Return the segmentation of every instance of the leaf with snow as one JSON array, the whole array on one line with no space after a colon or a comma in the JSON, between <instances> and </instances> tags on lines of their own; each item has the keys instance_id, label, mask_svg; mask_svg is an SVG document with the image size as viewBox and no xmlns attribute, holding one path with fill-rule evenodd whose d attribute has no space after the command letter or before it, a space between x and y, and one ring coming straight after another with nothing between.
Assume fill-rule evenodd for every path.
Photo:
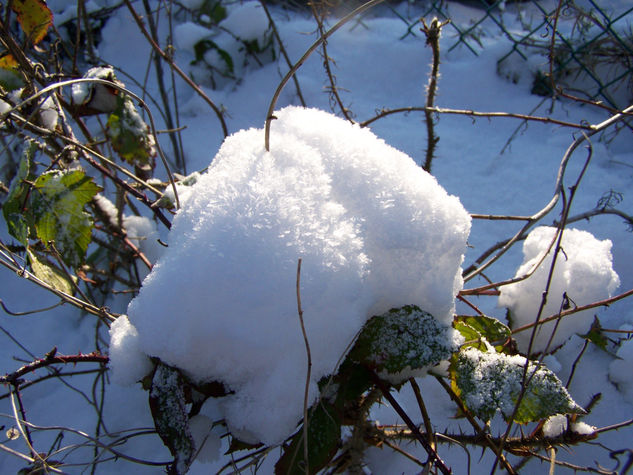
<instances>
[{"instance_id":1,"label":"leaf with snow","mask_svg":"<svg viewBox=\"0 0 633 475\"><path fill-rule=\"evenodd\" d=\"M454 387L468 408L477 416L488 422L499 411L507 421L511 418L518 423L524 423L540 420L555 414L565 414L572 413L581 414L585 412L571 397L556 375L542 364L529 362L526 378L527 387L522 394L522 384L526 361L524 357L518 355L512 356L491 352L483 352L473 347L464 349L456 356L452 370ZM520 403L515 415L515 407L521 396Z\"/></svg>"},{"instance_id":2,"label":"leaf with snow","mask_svg":"<svg viewBox=\"0 0 633 475\"><path fill-rule=\"evenodd\" d=\"M81 170L69 170L63 171L55 170L44 173L36 179L29 200L30 207L27 219L32 221L38 238L47 246L53 241L63 260L75 268L83 262L89 244L91 240L91 233L93 224L91 216L82 209L102 189Z\"/></svg>"},{"instance_id":3,"label":"leaf with snow","mask_svg":"<svg viewBox=\"0 0 633 475\"><path fill-rule=\"evenodd\" d=\"M107 135L111 142L113 147L122 159L133 165L140 166L151 166L153 169L153 159L156 155L155 142L149 127L142 118L130 98L125 96L117 96L117 108L109 117L107 123Z\"/></svg>"},{"instance_id":4,"label":"leaf with snow","mask_svg":"<svg viewBox=\"0 0 633 475\"><path fill-rule=\"evenodd\" d=\"M45 0L13 0L10 4L13 11L17 14L17 18L24 32L29 38L34 45L40 42L46 35L53 22L53 14L46 4Z\"/></svg>"},{"instance_id":5,"label":"leaf with snow","mask_svg":"<svg viewBox=\"0 0 633 475\"><path fill-rule=\"evenodd\" d=\"M26 213L27 202L30 194L30 186L26 183L35 179L31 171L31 167L35 153L38 149L38 143L32 140L27 140L24 145L19 168L17 173L12 182L9 190L9 194L3 206L3 214L8 226L9 233L22 244L26 246L29 235L29 223Z\"/></svg>"},{"instance_id":6,"label":"leaf with snow","mask_svg":"<svg viewBox=\"0 0 633 475\"><path fill-rule=\"evenodd\" d=\"M338 451L341 435L341 425L340 420L333 406L324 401L320 401L309 411L307 436L308 458L305 462L304 443L304 426L302 426L292 439L291 443L285 448L282 456L275 466L275 473L279 475L299 475L316 473L324 467Z\"/></svg>"},{"instance_id":7,"label":"leaf with snow","mask_svg":"<svg viewBox=\"0 0 633 475\"><path fill-rule=\"evenodd\" d=\"M156 430L166 446L174 457L174 461L168 473L182 474L186 473L195 456L195 443L189 427L189 421L186 406L186 401L184 389L185 380L178 370L174 368L159 362L156 367L152 380L149 399L149 403Z\"/></svg>"},{"instance_id":8,"label":"leaf with snow","mask_svg":"<svg viewBox=\"0 0 633 475\"><path fill-rule=\"evenodd\" d=\"M401 308L393 309L379 316L374 316L366 323L350 353L351 359L368 367L395 384L416 375L446 359L458 348L456 333L451 327L443 324L430 314L412 304Z\"/></svg>"},{"instance_id":9,"label":"leaf with snow","mask_svg":"<svg viewBox=\"0 0 633 475\"><path fill-rule=\"evenodd\" d=\"M484 315L477 316L457 316L454 323L456 329L465 339L465 345L474 347L484 351L487 347L483 340L493 343L502 343L510 337L511 331L508 327L498 320Z\"/></svg>"}]
</instances>

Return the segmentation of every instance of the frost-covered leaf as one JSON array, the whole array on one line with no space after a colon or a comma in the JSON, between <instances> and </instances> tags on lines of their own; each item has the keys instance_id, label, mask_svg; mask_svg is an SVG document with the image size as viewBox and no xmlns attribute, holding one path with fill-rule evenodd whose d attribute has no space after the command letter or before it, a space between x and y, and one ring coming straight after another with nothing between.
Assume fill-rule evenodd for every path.
<instances>
[{"instance_id":1,"label":"frost-covered leaf","mask_svg":"<svg viewBox=\"0 0 633 475\"><path fill-rule=\"evenodd\" d=\"M304 455L304 431L302 426L292 439L290 445L286 446L282 456L275 466L275 474L280 475L300 475L316 473L328 464L338 450L341 436L341 424L338 416L333 406L324 401L320 401L309 411L307 436L308 456L307 467Z\"/></svg>"},{"instance_id":2,"label":"frost-covered leaf","mask_svg":"<svg viewBox=\"0 0 633 475\"><path fill-rule=\"evenodd\" d=\"M184 387L184 379L178 370L162 363L158 362L153 376L149 398L149 403L156 430L164 443L174 457L174 461L169 473L182 474L186 473L195 456L195 443L189 427L189 422Z\"/></svg>"},{"instance_id":3,"label":"frost-covered leaf","mask_svg":"<svg viewBox=\"0 0 633 475\"><path fill-rule=\"evenodd\" d=\"M49 284L54 288L68 294L74 294L74 285L69 276L52 265L44 259L40 259L36 254L28 250L29 261L34 275L43 281Z\"/></svg>"},{"instance_id":4,"label":"frost-covered leaf","mask_svg":"<svg viewBox=\"0 0 633 475\"><path fill-rule=\"evenodd\" d=\"M156 155L155 142L149 127L144 121L129 97L121 96L117 96L117 108L109 117L107 123L107 135L111 142L112 146L122 159L136 166L151 166L153 169L153 159Z\"/></svg>"},{"instance_id":5,"label":"frost-covered leaf","mask_svg":"<svg viewBox=\"0 0 633 475\"><path fill-rule=\"evenodd\" d=\"M8 196L3 206L3 212L8 228L9 233L21 243L26 246L29 235L29 224L26 211L28 207L28 201L30 193L30 186L25 182L30 181L34 178L31 172L31 167L35 153L38 149L38 143L32 140L27 140L24 145L20 165L18 171L11 184Z\"/></svg>"},{"instance_id":6,"label":"frost-covered leaf","mask_svg":"<svg viewBox=\"0 0 633 475\"><path fill-rule=\"evenodd\" d=\"M13 0L10 4L12 9L17 15L17 19L26 35L28 36L33 44L39 43L46 35L50 27L53 23L53 14L46 4L45 0Z\"/></svg>"},{"instance_id":7,"label":"frost-covered leaf","mask_svg":"<svg viewBox=\"0 0 633 475\"><path fill-rule=\"evenodd\" d=\"M423 311L417 306L410 305L391 310L379 316L374 316L366 323L350 353L350 358L354 361L364 364L392 383L397 383L416 375L446 359L458 348L458 334L452 328L441 323L429 313Z\"/></svg>"},{"instance_id":8,"label":"frost-covered leaf","mask_svg":"<svg viewBox=\"0 0 633 475\"><path fill-rule=\"evenodd\" d=\"M467 407L477 416L488 422L499 410L506 420L511 418L520 395L526 359L520 355L512 356L491 352L483 352L471 347L461 350L454 362L453 375L456 388ZM583 409L573 400L557 376L542 364L530 362L526 380L528 384L513 420L518 423L525 423L546 418L553 414L584 413Z\"/></svg>"},{"instance_id":9,"label":"frost-covered leaf","mask_svg":"<svg viewBox=\"0 0 633 475\"><path fill-rule=\"evenodd\" d=\"M86 251L91 240L92 220L90 215L83 210L84 206L102 189L80 170L63 171L55 170L43 174L35 180L33 189L30 194L30 218L33 222L37 236L46 246L52 240L65 262L74 267L79 266L85 257Z\"/></svg>"}]
</instances>

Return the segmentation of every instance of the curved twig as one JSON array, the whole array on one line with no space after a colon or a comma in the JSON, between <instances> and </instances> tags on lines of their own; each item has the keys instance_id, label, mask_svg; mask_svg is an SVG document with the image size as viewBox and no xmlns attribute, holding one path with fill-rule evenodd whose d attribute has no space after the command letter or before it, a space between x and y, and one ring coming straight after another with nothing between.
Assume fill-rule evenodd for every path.
<instances>
[{"instance_id":1,"label":"curved twig","mask_svg":"<svg viewBox=\"0 0 633 475\"><path fill-rule=\"evenodd\" d=\"M371 0L360 6L345 16L340 20L331 28L317 39L308 49L304 54L294 65L279 84L273 96L268 109L265 124L265 149L270 152L270 131L271 123L274 118L273 114L276 103L283 89L292 76L293 77L298 70L309 57L319 46L344 25L354 17L375 6L383 2L385 0Z\"/></svg>"}]
</instances>

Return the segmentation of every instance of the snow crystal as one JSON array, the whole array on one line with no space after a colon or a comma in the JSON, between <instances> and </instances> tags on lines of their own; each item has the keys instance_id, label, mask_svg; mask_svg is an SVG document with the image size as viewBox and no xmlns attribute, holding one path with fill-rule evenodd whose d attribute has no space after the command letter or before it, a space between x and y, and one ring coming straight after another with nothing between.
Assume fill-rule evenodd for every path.
<instances>
[{"instance_id":1,"label":"snow crystal","mask_svg":"<svg viewBox=\"0 0 633 475\"><path fill-rule=\"evenodd\" d=\"M310 403L318 396L317 380L332 372L369 316L414 303L448 325L452 318L455 296L462 286L460 269L471 220L457 198L448 195L432 176L420 169L411 158L384 143L369 131L319 110L289 107L277 112L271 135L271 152L265 152L262 129L243 130L227 138L206 174L201 175L173 222L167 250L144 282L141 291L127 309L133 327L118 327L113 369L120 380L134 380L123 361L122 332L138 329L138 338L130 338L145 354L159 357L166 363L183 369L193 380L220 380L235 393L222 399L221 410L233 434L245 441L277 444L293 432L302 415L307 359L297 312L296 289L297 265L301 257L301 300L312 357Z\"/></svg>"},{"instance_id":2,"label":"snow crystal","mask_svg":"<svg viewBox=\"0 0 633 475\"><path fill-rule=\"evenodd\" d=\"M571 300L566 304L572 307L585 305L611 296L619 285L619 279L612 266L611 241L607 240L601 241L588 232L569 228L564 231L562 242L563 252L558 256L546 305L542 313L542 319L557 314L564 303L564 293ZM551 252L541 265L528 279L502 287L498 305L510 308L513 328L517 328L535 321L551 264ZM540 326L535 338L532 352L551 351L565 342L573 333L584 333L588 331L595 312L594 308L562 318L558 323L553 321ZM516 276L522 276L533 269L551 244L556 232L556 227L538 227L529 234L523 246L524 261L517 271ZM521 351L527 351L531 330L514 334ZM547 346L555 324L559 325L549 347Z\"/></svg>"}]
</instances>

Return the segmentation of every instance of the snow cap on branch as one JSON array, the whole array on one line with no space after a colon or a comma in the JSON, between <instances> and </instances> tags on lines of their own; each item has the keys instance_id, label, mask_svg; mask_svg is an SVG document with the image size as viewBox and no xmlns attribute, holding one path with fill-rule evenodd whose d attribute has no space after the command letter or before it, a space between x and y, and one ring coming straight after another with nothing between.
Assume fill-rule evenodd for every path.
<instances>
[{"instance_id":1,"label":"snow cap on branch","mask_svg":"<svg viewBox=\"0 0 633 475\"><path fill-rule=\"evenodd\" d=\"M447 325L452 320L455 294L462 288L461 266L471 219L456 197L449 196L433 177L422 170L410 157L386 144L370 131L319 110L288 107L278 112L272 128L270 153L265 150L263 129L242 130L226 139L206 174L201 176L175 218L169 237L169 248L146 279L137 298L129 305L128 314L143 352L181 369L193 379L221 381L235 393L223 398L222 413L234 435L248 442L280 443L294 431L302 416L307 360L297 309L296 290L297 261L301 257L301 300L312 357L310 404L318 396L317 380L332 372L367 319L391 308L414 303ZM114 372L128 372L128 368L114 366ZM120 345L114 350L125 353L126 348Z\"/></svg>"},{"instance_id":2,"label":"snow cap on branch","mask_svg":"<svg viewBox=\"0 0 633 475\"><path fill-rule=\"evenodd\" d=\"M571 228L564 230L561 246L563 251L558 255L550 288L541 318L546 318L566 309L584 305L610 297L619 285L619 278L612 266L611 240L600 241L588 232ZM537 269L528 279L502 287L498 305L510 308L513 328L533 323L536 319L552 262L552 250ZM596 310L590 309L539 326L531 352L553 351L575 333L583 334L589 331ZM552 244L557 228L544 226L535 228L527 237L523 246L524 261L515 274L517 278L532 270ZM532 329L513 335L522 351L527 351ZM557 325L556 333L548 347L549 340L555 325Z\"/></svg>"}]
</instances>

